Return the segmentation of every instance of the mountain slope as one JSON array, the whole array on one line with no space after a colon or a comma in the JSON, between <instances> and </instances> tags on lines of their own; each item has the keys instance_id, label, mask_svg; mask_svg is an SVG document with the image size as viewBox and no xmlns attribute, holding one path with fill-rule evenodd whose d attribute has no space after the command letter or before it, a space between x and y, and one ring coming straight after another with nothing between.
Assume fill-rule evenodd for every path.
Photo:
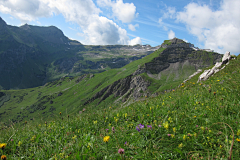
<instances>
[{"instance_id":1,"label":"mountain slope","mask_svg":"<svg viewBox=\"0 0 240 160\"><path fill-rule=\"evenodd\" d=\"M87 74L73 78L68 77L62 78L60 80L47 83L44 86L30 89L20 90L14 90L4 91L5 95L11 95L11 98L0 107L0 113L3 120L10 119L15 122L35 118L40 114L45 120L56 113L67 109L68 113L73 112L77 112L85 107L96 107L100 108L114 104L128 105L133 100L138 100L147 96L156 95L162 92L171 90L176 87L185 79L200 68L212 65L223 56L216 53L210 53L203 51L195 51L189 47L190 43L186 43L181 40L175 44L173 39L166 48L162 47L153 53L141 59L134 61L119 69L113 69L97 74ZM150 78L158 75L161 75L160 78ZM164 46L166 42L161 45Z\"/></svg>"},{"instance_id":2,"label":"mountain slope","mask_svg":"<svg viewBox=\"0 0 240 160\"><path fill-rule=\"evenodd\" d=\"M2 152L9 159L14 159L22 157L29 159L61 159L65 158L72 159L177 159L240 159L240 129L239 125L240 103L240 55L228 63L225 68L209 78L208 80L197 83L200 73L174 90L158 96L145 98L141 101L134 102L128 106L124 107L113 104L109 107L99 108L95 106L87 107L79 112L70 113L69 110L62 109L60 113L54 113L51 120L43 121L26 121L20 125L14 124L9 127L4 126L0 133L0 141L6 146ZM62 92L63 93L60 97L68 93ZM67 84L63 81L63 85ZM48 89L52 88L48 85ZM79 83L82 83L79 78ZM72 83L73 80L67 83Z\"/></svg>"}]
</instances>

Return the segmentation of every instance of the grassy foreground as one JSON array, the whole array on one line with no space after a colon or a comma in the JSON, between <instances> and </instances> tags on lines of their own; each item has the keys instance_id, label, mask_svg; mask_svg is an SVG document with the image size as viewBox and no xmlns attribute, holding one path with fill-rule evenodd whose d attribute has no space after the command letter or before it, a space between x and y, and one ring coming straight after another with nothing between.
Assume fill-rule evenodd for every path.
<instances>
[{"instance_id":1,"label":"grassy foreground","mask_svg":"<svg viewBox=\"0 0 240 160\"><path fill-rule=\"evenodd\" d=\"M239 116L240 110L240 56L235 60L231 60L230 64L223 70L216 74L208 80L197 84L197 79L198 75L175 90L155 97L147 97L142 101L134 102L130 105L126 107L113 106L99 110L92 108L87 108L76 114L66 115L60 112L54 120L39 123L27 122L22 125L13 124L8 128L2 129L0 133L0 154L3 158L12 159L240 159L240 120Z\"/></svg>"}]
</instances>

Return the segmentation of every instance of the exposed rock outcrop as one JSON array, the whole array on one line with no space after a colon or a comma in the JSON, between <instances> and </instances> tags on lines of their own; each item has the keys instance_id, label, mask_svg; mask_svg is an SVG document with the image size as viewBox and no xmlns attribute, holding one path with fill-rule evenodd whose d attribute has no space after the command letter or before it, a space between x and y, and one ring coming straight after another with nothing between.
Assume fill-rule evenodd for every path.
<instances>
[{"instance_id":1,"label":"exposed rock outcrop","mask_svg":"<svg viewBox=\"0 0 240 160\"><path fill-rule=\"evenodd\" d=\"M225 68L225 66L222 67L222 65L227 64L231 58L230 53L231 52L226 52L223 57L222 60L222 62L217 62L213 68L211 69L206 70L199 76L198 81L198 82L207 80L209 77L216 73Z\"/></svg>"}]
</instances>

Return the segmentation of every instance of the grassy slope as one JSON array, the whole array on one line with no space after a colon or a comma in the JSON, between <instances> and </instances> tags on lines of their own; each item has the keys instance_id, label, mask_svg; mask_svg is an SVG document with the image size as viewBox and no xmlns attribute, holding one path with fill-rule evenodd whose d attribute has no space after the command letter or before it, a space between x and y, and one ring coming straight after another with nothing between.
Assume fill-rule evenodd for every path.
<instances>
[{"instance_id":1,"label":"grassy slope","mask_svg":"<svg viewBox=\"0 0 240 160\"><path fill-rule=\"evenodd\" d=\"M159 96L154 98L147 98L143 101L136 102L127 107L122 108L118 106L113 106L105 109L89 108L81 114L69 114L69 116L56 114L54 121L38 122L28 122L21 126L14 125L0 132L0 142L7 143L6 148L1 152L11 159L19 157L41 159L48 158L89 159L188 159L192 158L201 159L231 159L240 159L240 148L240 129L239 125L240 121L239 115L240 111L240 97L239 93L240 89L240 55L237 60L232 60L226 68L216 74L208 80L200 83L196 83L198 75L174 91ZM140 123L145 126L137 132L136 128ZM124 148L124 154L119 154L117 150L121 148ZM105 135L110 137L108 142L103 142ZM114 126L115 132L111 131Z\"/></svg>"},{"instance_id":2,"label":"grassy slope","mask_svg":"<svg viewBox=\"0 0 240 160\"><path fill-rule=\"evenodd\" d=\"M2 106L0 107L1 119L4 119L0 122L6 122L10 120L28 120L33 118L40 119L36 117L41 117L45 118L50 117L58 112L67 110L68 113L77 112L83 108L83 103L89 98L90 98L98 92L110 84L131 74L137 69L139 64L143 64L150 61L161 53L163 49L161 49L139 60L133 62L119 69L112 69L96 75L92 78L87 78L77 84L75 83L76 77L73 79L67 78L58 81L50 82L46 86L26 89L18 90L12 90L4 91L8 94L11 94L11 99ZM104 103L101 103L101 106L105 106L109 103L113 101L113 97L109 97ZM94 105L99 101L97 100L90 105ZM58 96L59 92L64 93L60 96ZM52 99L53 103L49 103Z\"/></svg>"}]
</instances>

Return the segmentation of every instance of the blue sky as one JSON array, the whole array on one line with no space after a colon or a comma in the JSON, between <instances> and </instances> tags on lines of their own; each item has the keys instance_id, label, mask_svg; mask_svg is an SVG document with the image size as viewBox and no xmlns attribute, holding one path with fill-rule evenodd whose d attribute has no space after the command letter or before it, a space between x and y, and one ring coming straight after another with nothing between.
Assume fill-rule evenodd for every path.
<instances>
[{"instance_id":1,"label":"blue sky","mask_svg":"<svg viewBox=\"0 0 240 160\"><path fill-rule=\"evenodd\" d=\"M77 40L86 45L90 44L97 45L120 44L128 45L141 44L149 44L152 46L160 45L163 41L175 37L179 38L191 43L200 48L212 49L220 53L224 53L229 50L232 54L239 54L240 50L240 13L239 8L240 4L240 0L149 0L33 0L5 0L0 2L0 16L10 25L20 26L26 23L33 25L46 26L54 25L63 31L67 37Z\"/></svg>"}]
</instances>

